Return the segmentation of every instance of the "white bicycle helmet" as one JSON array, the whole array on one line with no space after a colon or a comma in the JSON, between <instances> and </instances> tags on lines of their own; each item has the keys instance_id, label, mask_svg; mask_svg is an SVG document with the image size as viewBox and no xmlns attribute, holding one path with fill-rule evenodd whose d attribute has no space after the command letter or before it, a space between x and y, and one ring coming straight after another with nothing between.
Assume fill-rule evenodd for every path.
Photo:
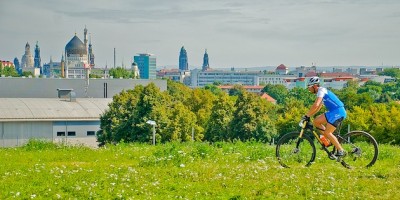
<instances>
[{"instance_id":1,"label":"white bicycle helmet","mask_svg":"<svg viewBox=\"0 0 400 200\"><path fill-rule=\"evenodd\" d=\"M308 85L309 86L316 84L319 84L320 82L320 81L319 77L315 76L313 78L312 76L309 80Z\"/></svg>"}]
</instances>

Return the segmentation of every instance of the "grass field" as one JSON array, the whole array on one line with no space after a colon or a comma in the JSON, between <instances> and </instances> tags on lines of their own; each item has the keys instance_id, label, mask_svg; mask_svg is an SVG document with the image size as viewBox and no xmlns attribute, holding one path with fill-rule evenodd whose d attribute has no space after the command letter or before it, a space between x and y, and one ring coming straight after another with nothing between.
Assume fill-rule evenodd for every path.
<instances>
[{"instance_id":1,"label":"grass field","mask_svg":"<svg viewBox=\"0 0 400 200\"><path fill-rule=\"evenodd\" d=\"M293 168L288 169L280 167L275 158L275 146L258 143L219 143L212 145L201 143L171 143L154 146L139 144L122 144L96 149L80 147L57 146L51 143L36 141L31 141L27 146L16 148L0 148L0 199L400 199L400 150L399 146L381 145L378 161L371 169L346 169L337 162L329 160L324 152L318 150L316 162L310 167Z\"/></svg>"}]
</instances>

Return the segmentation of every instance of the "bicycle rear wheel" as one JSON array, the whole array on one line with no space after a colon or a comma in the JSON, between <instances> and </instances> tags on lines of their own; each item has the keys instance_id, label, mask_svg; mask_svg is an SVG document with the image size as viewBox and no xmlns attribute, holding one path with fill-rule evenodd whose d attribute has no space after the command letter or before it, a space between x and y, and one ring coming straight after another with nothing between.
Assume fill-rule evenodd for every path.
<instances>
[{"instance_id":1,"label":"bicycle rear wheel","mask_svg":"<svg viewBox=\"0 0 400 200\"><path fill-rule=\"evenodd\" d=\"M376 161L378 157L378 145L376 141L369 133L362 131L352 131L343 136L339 136L338 139L344 149L348 154L342 158L342 163L345 167L356 168L367 167L371 167Z\"/></svg>"},{"instance_id":2,"label":"bicycle rear wheel","mask_svg":"<svg viewBox=\"0 0 400 200\"><path fill-rule=\"evenodd\" d=\"M303 134L302 138L299 138L299 132L292 132L285 135L277 142L276 151L276 156L279 162L282 166L287 168L305 166L310 166L315 159L316 151L315 145L310 137L304 134Z\"/></svg>"}]
</instances>

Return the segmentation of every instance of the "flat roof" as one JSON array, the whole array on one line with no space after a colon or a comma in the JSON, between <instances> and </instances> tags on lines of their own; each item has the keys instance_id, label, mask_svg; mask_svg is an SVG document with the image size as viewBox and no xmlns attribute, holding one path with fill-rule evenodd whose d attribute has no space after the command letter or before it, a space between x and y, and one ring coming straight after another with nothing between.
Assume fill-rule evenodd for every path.
<instances>
[{"instance_id":1,"label":"flat roof","mask_svg":"<svg viewBox=\"0 0 400 200\"><path fill-rule=\"evenodd\" d=\"M100 117L108 108L108 104L112 102L112 98L77 98L76 101L70 102L69 99L49 98L0 98L0 122L11 121L83 121L97 121Z\"/></svg>"}]
</instances>

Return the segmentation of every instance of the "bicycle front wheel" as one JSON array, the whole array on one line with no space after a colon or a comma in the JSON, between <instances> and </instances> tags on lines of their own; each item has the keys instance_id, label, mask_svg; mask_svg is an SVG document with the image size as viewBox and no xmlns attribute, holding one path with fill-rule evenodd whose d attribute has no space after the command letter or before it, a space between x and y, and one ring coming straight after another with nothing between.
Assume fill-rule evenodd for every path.
<instances>
[{"instance_id":1,"label":"bicycle front wheel","mask_svg":"<svg viewBox=\"0 0 400 200\"><path fill-rule=\"evenodd\" d=\"M276 151L276 156L280 164L284 167L289 168L293 167L310 166L315 159L316 151L315 145L310 137L304 134L303 134L302 138L299 138L299 132L292 132L285 135L277 142Z\"/></svg>"},{"instance_id":2,"label":"bicycle front wheel","mask_svg":"<svg viewBox=\"0 0 400 200\"><path fill-rule=\"evenodd\" d=\"M352 131L343 136L337 138L344 149L348 153L342 160L342 164L347 167L356 168L367 167L371 167L376 161L378 157L378 145L375 139L369 133L362 131Z\"/></svg>"}]
</instances>

